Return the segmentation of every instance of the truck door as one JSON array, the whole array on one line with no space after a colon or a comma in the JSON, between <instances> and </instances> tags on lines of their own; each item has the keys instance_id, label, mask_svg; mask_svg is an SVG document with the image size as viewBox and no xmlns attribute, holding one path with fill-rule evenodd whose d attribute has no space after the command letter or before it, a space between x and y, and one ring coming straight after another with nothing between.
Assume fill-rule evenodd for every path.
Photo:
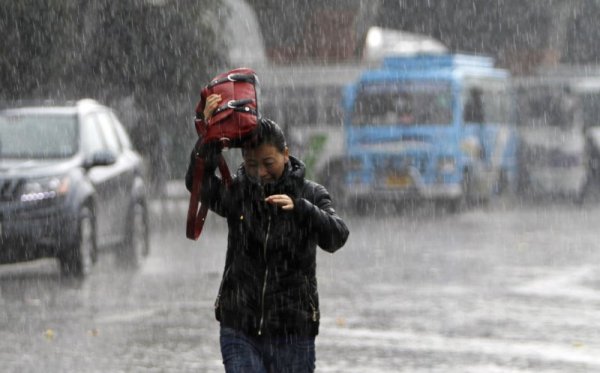
<instances>
[{"instance_id":1,"label":"truck door","mask_svg":"<svg viewBox=\"0 0 600 373\"><path fill-rule=\"evenodd\" d=\"M479 175L475 175L483 185L482 188L486 190L486 194L491 192L494 185L499 179L506 166L505 162L506 154L512 140L511 125L510 127L512 113L508 93L508 88L505 81L488 78L469 79L462 94L464 103L463 116L467 133L476 139L479 147L474 167L480 168Z\"/></svg>"}]
</instances>

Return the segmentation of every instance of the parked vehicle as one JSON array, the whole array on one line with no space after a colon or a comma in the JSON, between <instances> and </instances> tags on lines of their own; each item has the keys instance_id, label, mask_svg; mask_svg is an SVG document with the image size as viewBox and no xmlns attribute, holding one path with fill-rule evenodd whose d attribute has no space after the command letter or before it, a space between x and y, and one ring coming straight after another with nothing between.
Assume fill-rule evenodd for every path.
<instances>
[{"instance_id":1,"label":"parked vehicle","mask_svg":"<svg viewBox=\"0 0 600 373\"><path fill-rule=\"evenodd\" d=\"M583 78L573 79L572 89L577 98L581 111L585 133L586 143L586 152L588 160L587 177L587 182L585 192L592 197L600 195L600 73L593 76L587 76Z\"/></svg>"},{"instance_id":2,"label":"parked vehicle","mask_svg":"<svg viewBox=\"0 0 600 373\"><path fill-rule=\"evenodd\" d=\"M110 109L88 98L71 104L32 106L0 110L0 263L11 263L46 257L58 257L62 273L81 277L87 275L95 261L99 250L105 248L116 248L121 262L135 265L149 253L148 228L148 213L144 183L143 160L134 149L122 125Z\"/></svg>"},{"instance_id":3,"label":"parked vehicle","mask_svg":"<svg viewBox=\"0 0 600 373\"><path fill-rule=\"evenodd\" d=\"M537 196L565 196L577 201L582 199L586 189L589 171L589 154L586 142L586 130L584 125L582 109L579 98L573 91L572 81L566 80L561 81L545 79L537 78L522 79L518 82L519 126L520 145L519 150L519 188L521 193Z\"/></svg>"},{"instance_id":4,"label":"parked vehicle","mask_svg":"<svg viewBox=\"0 0 600 373\"><path fill-rule=\"evenodd\" d=\"M345 196L346 201L359 205L377 200L398 201L409 199L441 201L455 211L465 205L488 200L497 193L514 185L516 180L516 144L515 111L509 72L495 68L491 57L460 55L420 55L413 57L385 57L381 68L364 70L358 80L348 86L345 92L343 107L344 113L345 153L343 157L333 160L326 169L329 188L335 190L334 196Z\"/></svg>"}]
</instances>

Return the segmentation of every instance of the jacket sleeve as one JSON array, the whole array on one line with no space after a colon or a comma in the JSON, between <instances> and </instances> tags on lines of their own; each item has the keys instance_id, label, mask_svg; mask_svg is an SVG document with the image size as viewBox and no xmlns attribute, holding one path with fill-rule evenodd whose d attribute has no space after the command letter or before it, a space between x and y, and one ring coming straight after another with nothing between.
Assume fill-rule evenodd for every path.
<instances>
[{"instance_id":1,"label":"jacket sleeve","mask_svg":"<svg viewBox=\"0 0 600 373\"><path fill-rule=\"evenodd\" d=\"M221 216L226 216L228 211L226 189L220 178L215 175L215 170L217 169L218 161L217 153L205 157L205 174L202 182L202 186L200 200L202 204L206 203L209 205L209 209ZM185 178L186 188L191 192L192 188L196 162L199 158L198 150L195 147L190 157L190 163L189 163Z\"/></svg>"},{"instance_id":2,"label":"jacket sleeve","mask_svg":"<svg viewBox=\"0 0 600 373\"><path fill-rule=\"evenodd\" d=\"M323 250L333 253L342 247L345 243L349 235L349 231L344 221L338 216L333 207L329 192L322 186L313 182L314 192L309 198L296 198L294 202L295 206L294 209L300 222L316 233L317 243Z\"/></svg>"}]
</instances>

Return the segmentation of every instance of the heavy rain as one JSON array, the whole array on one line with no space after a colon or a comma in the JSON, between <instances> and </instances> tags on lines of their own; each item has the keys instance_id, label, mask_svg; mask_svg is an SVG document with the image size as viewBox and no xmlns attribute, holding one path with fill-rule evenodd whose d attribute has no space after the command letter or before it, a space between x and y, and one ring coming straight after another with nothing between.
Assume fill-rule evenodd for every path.
<instances>
[{"instance_id":1,"label":"heavy rain","mask_svg":"<svg viewBox=\"0 0 600 373\"><path fill-rule=\"evenodd\" d=\"M318 303L308 294L307 314L320 323L316 340L316 372L600 372L600 52L598 48L600 1L594 0L290 0L62 0L0 2L0 372L224 372L217 307L229 263L227 247L246 244L232 241L232 223L210 210L199 239L186 238L190 197L184 178L198 136L195 125L196 109L202 90L215 76L242 66L256 71L258 112L281 125L291 154L302 161L306 178L327 187L335 210L350 230L347 242L333 254L317 247ZM262 296L260 315L271 315L268 300L280 284L268 281L267 242L286 215L278 210L263 234L265 276L254 291ZM243 160L239 146L222 152L233 175ZM310 219L295 223L304 231L320 232ZM297 210L311 202L293 199ZM245 225L243 213L234 227ZM275 262L273 270L289 265Z\"/></svg>"}]
</instances>

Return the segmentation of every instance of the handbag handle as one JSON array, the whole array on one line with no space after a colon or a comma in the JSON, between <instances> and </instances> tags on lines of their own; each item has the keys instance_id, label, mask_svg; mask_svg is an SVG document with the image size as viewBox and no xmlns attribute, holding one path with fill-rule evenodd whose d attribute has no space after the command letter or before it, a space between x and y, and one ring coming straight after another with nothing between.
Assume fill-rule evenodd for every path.
<instances>
[{"instance_id":1,"label":"handbag handle","mask_svg":"<svg viewBox=\"0 0 600 373\"><path fill-rule=\"evenodd\" d=\"M193 240L197 240L200 236L208 213L208 204L204 203L200 203L202 188L202 183L204 178L206 162L203 157L200 157L195 160L193 183L188 208L186 230L186 237ZM228 190L232 183L232 178L228 166L221 152L218 156L218 167L224 184Z\"/></svg>"}]
</instances>

